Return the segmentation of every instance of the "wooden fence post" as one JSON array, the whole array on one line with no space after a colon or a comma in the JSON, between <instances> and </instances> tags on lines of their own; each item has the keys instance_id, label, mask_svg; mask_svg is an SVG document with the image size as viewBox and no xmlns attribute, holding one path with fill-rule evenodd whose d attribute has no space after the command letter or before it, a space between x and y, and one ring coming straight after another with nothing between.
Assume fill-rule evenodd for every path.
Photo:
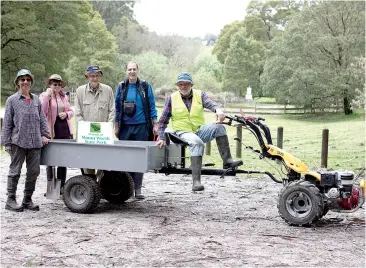
<instances>
[{"instance_id":1,"label":"wooden fence post","mask_svg":"<svg viewBox=\"0 0 366 268\"><path fill-rule=\"evenodd\" d=\"M257 102L253 103L255 104L254 108L254 112L256 115L257 109Z\"/></svg>"},{"instance_id":2,"label":"wooden fence post","mask_svg":"<svg viewBox=\"0 0 366 268\"><path fill-rule=\"evenodd\" d=\"M277 130L277 147L281 148L282 150L283 146L283 127L278 127Z\"/></svg>"},{"instance_id":3,"label":"wooden fence post","mask_svg":"<svg viewBox=\"0 0 366 268\"><path fill-rule=\"evenodd\" d=\"M321 160L321 167L327 168L328 154L328 149L329 133L329 129L323 129L322 136L322 143Z\"/></svg>"},{"instance_id":4,"label":"wooden fence post","mask_svg":"<svg viewBox=\"0 0 366 268\"><path fill-rule=\"evenodd\" d=\"M237 137L239 138L239 142L237 139L236 144L236 156L237 158L241 158L242 156L242 142L241 144L242 136L242 126L240 125L238 126L237 127Z\"/></svg>"},{"instance_id":5,"label":"wooden fence post","mask_svg":"<svg viewBox=\"0 0 366 268\"><path fill-rule=\"evenodd\" d=\"M206 150L205 151L206 155L211 155L211 142L207 142L209 143L206 143Z\"/></svg>"},{"instance_id":6,"label":"wooden fence post","mask_svg":"<svg viewBox=\"0 0 366 268\"><path fill-rule=\"evenodd\" d=\"M3 123L3 119L1 116L0 121L0 132L2 132ZM3 148L2 144L1 146L0 144L0 150L4 149Z\"/></svg>"}]
</instances>

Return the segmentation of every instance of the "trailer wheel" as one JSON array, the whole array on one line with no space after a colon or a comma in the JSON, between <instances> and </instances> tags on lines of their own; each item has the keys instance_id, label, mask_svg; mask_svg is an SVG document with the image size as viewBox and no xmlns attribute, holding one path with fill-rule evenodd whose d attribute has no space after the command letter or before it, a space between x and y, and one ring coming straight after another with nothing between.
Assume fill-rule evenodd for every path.
<instances>
[{"instance_id":1,"label":"trailer wheel","mask_svg":"<svg viewBox=\"0 0 366 268\"><path fill-rule=\"evenodd\" d=\"M100 200L101 196L100 188L97 182L93 179L87 176L80 175L71 178L67 181L64 187L64 191L63 198L65 204L72 212L81 213L90 213L94 211L98 205Z\"/></svg>"},{"instance_id":2,"label":"trailer wheel","mask_svg":"<svg viewBox=\"0 0 366 268\"><path fill-rule=\"evenodd\" d=\"M282 189L279 194L278 202L277 206L279 211L280 216L290 225L305 226L309 226L313 223L317 221L323 216L324 206L323 197L316 186L310 182L303 180L291 182Z\"/></svg>"},{"instance_id":3,"label":"trailer wheel","mask_svg":"<svg viewBox=\"0 0 366 268\"><path fill-rule=\"evenodd\" d=\"M103 171L104 175L99 182L101 190L102 196L108 201L113 204L120 204L124 202L129 199L133 195L134 191L134 182L130 174L126 172L112 171Z\"/></svg>"}]
</instances>

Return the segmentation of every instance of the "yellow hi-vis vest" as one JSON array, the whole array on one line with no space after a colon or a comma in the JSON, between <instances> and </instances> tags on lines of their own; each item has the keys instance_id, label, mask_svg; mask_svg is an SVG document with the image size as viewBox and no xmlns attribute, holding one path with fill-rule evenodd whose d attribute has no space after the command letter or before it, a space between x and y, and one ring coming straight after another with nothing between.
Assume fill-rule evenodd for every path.
<instances>
[{"instance_id":1,"label":"yellow hi-vis vest","mask_svg":"<svg viewBox=\"0 0 366 268\"><path fill-rule=\"evenodd\" d=\"M201 90L193 90L192 88L193 93L191 109L189 113L188 110L182 99L180 92L178 91L172 94L171 95L172 117L171 115L173 131L188 131L197 132L200 127L205 124L204 117L204 111L201 94Z\"/></svg>"}]
</instances>

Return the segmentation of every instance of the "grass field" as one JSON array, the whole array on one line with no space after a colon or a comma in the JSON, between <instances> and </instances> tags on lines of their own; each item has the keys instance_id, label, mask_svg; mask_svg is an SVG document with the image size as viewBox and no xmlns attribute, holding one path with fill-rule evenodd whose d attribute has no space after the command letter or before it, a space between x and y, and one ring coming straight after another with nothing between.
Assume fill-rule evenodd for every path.
<instances>
[{"instance_id":1,"label":"grass field","mask_svg":"<svg viewBox=\"0 0 366 268\"><path fill-rule=\"evenodd\" d=\"M342 114L304 115L269 115L265 116L265 122L270 128L272 135L273 143L277 145L277 127L282 126L284 129L284 134L283 149L305 162L312 169L316 169L320 168L321 160L321 151L322 129L329 129L328 169L341 170L352 170L356 172L365 167L365 123L364 110L356 110L353 115L347 116ZM244 162L243 169L262 170L275 171L275 169L263 160L260 160L257 155L246 149L245 150L243 145L242 158ZM215 141L212 141L211 156L204 155L204 163L215 163L215 167L221 167L222 163ZM232 140L236 137L236 127L226 126L230 142L231 150L233 156L235 159L236 147L236 141ZM248 131L243 129L243 144L259 148L258 144L253 135ZM215 118L215 113L205 113L206 123L214 122ZM75 130L75 121L73 117L72 122ZM157 109L160 115L161 109ZM269 162L275 164L275 162L271 161ZM189 154L187 149L187 156Z\"/></svg>"},{"instance_id":2,"label":"grass field","mask_svg":"<svg viewBox=\"0 0 366 268\"><path fill-rule=\"evenodd\" d=\"M358 111L356 114L349 116L339 114L317 115L316 116L310 115L303 116L287 115L265 116L265 122L271 130L273 142L276 146L277 140L277 127L281 126L284 128L283 149L305 162L311 169L316 169L320 167L321 161L321 151L322 129L329 129L328 169L340 169L353 170L357 171L365 166L365 123L363 111ZM242 154L245 169L262 169L274 171L265 161L258 159L258 156L248 150L243 149ZM244 144L259 148L257 141L249 131L243 130L243 140ZM213 162L217 164L221 163L215 143L216 142L212 142L212 156L205 156L205 162ZM236 151L235 146L236 128L227 126L228 134L231 141L231 148L232 154L234 157ZM214 120L214 115L210 114L207 122Z\"/></svg>"}]
</instances>

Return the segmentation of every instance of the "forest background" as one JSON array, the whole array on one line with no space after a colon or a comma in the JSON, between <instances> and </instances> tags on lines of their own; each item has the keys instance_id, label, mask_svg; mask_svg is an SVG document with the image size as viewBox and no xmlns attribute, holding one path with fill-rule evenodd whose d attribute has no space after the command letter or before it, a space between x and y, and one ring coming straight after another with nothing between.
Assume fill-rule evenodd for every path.
<instances>
[{"instance_id":1,"label":"forest background","mask_svg":"<svg viewBox=\"0 0 366 268\"><path fill-rule=\"evenodd\" d=\"M243 102L248 86L253 89L253 97L263 99L270 98L280 104L311 105L316 99L321 104L341 105L345 114L351 113L353 107L364 107L365 69L365 1L315 1L297 0L269 1L253 0L243 12L243 19L224 26L218 36L211 33L198 37L185 37L177 35L159 35L137 21L134 12L135 1L1 1L1 89L2 105L8 96L14 92L13 80L17 71L22 68L29 68L36 77L34 92L39 93L45 89L44 81L50 74L59 73L69 82L66 91L72 91L85 82L84 74L87 66L92 64L99 65L104 73L103 82L115 88L125 75L125 64L131 60L138 62L141 69L140 77L152 84L158 99L163 101L166 94L175 90L174 84L177 74L182 71L192 72L196 88L207 91L219 102Z\"/></svg>"}]
</instances>

